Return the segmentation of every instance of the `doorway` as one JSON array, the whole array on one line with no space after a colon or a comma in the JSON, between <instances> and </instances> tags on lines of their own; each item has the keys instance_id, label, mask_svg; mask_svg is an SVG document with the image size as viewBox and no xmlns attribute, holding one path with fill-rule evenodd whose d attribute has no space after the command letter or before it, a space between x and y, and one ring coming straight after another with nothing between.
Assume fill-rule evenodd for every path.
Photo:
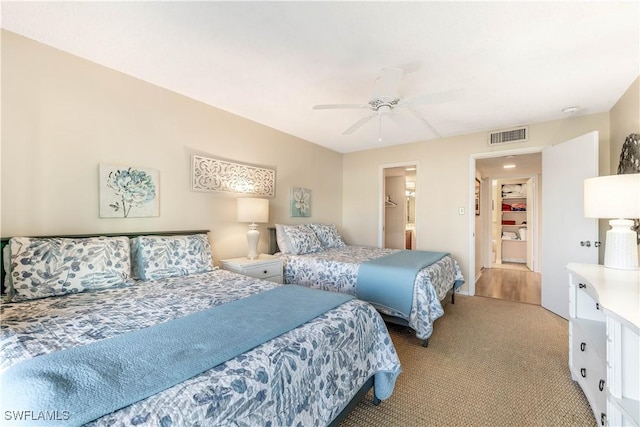
<instances>
[{"instance_id":1,"label":"doorway","mask_svg":"<svg viewBox=\"0 0 640 427\"><path fill-rule=\"evenodd\" d=\"M418 162L413 162L382 165L380 169L380 209L379 246L384 248L401 249L418 249L418 223L417 219L418 181Z\"/></svg>"},{"instance_id":2,"label":"doorway","mask_svg":"<svg viewBox=\"0 0 640 427\"><path fill-rule=\"evenodd\" d=\"M541 298L541 279L538 257L538 221L539 185L542 169L542 151L544 147L532 147L532 148L499 152L478 154L472 161L471 169L476 182L480 183L480 210L472 221L475 230L471 244L475 256L469 258L475 264L470 269L473 274L469 284L469 294L530 303L539 305ZM519 190L522 194L508 193L503 195L503 190ZM517 184L512 188L506 185Z\"/></svg>"}]
</instances>

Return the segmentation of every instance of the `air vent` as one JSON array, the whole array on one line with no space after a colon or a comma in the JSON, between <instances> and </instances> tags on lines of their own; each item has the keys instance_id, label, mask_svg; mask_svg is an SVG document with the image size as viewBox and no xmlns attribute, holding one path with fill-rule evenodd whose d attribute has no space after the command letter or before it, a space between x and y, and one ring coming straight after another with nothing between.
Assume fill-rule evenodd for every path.
<instances>
[{"instance_id":1,"label":"air vent","mask_svg":"<svg viewBox=\"0 0 640 427\"><path fill-rule=\"evenodd\" d=\"M488 140L489 145L496 145L508 143L528 141L528 127L521 127L521 128L517 128L491 132Z\"/></svg>"}]
</instances>

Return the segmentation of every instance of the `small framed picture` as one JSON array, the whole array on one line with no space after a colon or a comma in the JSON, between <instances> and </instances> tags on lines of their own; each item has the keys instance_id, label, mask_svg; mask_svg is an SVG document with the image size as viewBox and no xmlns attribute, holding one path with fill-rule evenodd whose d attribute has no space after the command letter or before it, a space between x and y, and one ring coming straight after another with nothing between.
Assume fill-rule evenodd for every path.
<instances>
[{"instance_id":1,"label":"small framed picture","mask_svg":"<svg viewBox=\"0 0 640 427\"><path fill-rule=\"evenodd\" d=\"M99 217L105 218L159 217L159 172L154 169L147 169L128 166L116 166L99 164Z\"/></svg>"},{"instance_id":2,"label":"small framed picture","mask_svg":"<svg viewBox=\"0 0 640 427\"><path fill-rule=\"evenodd\" d=\"M290 217L311 217L311 201L312 191L309 189L298 187L292 187L290 197Z\"/></svg>"}]
</instances>

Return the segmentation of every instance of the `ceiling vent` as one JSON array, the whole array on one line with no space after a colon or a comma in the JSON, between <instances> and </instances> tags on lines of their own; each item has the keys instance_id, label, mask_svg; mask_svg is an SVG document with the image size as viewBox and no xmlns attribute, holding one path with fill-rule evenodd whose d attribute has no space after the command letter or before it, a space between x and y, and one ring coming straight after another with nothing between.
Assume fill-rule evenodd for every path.
<instances>
[{"instance_id":1,"label":"ceiling vent","mask_svg":"<svg viewBox=\"0 0 640 427\"><path fill-rule=\"evenodd\" d=\"M528 140L528 127L519 127L521 128L516 128L498 131L493 132L489 133L488 144L491 145L496 145L508 143L519 142L523 142Z\"/></svg>"}]
</instances>

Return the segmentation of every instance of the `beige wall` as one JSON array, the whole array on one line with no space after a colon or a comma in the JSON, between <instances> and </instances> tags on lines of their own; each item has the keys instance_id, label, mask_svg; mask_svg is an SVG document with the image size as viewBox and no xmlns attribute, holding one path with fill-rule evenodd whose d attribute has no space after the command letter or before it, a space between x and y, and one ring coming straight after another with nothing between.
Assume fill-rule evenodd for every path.
<instances>
[{"instance_id":1,"label":"beige wall","mask_svg":"<svg viewBox=\"0 0 640 427\"><path fill-rule=\"evenodd\" d=\"M609 113L603 113L529 125L529 140L525 142L488 147L486 132L458 136L346 154L343 161L343 225L346 239L353 244L377 245L378 228L380 165L412 161L419 161L418 183L419 196L416 209L419 249L451 252L458 260L466 278L472 277L469 273L470 216L475 213L469 212L470 190L475 175L470 175L470 157L477 153L554 145L595 130L600 132L600 169L609 168ZM457 210L464 206L465 214L460 216ZM540 249L545 245L554 242L543 242ZM461 289L468 290L468 283ZM567 159L567 165L570 166L571 159Z\"/></svg>"},{"instance_id":2,"label":"beige wall","mask_svg":"<svg viewBox=\"0 0 640 427\"><path fill-rule=\"evenodd\" d=\"M611 159L610 173L613 174L617 173L617 169L622 146L627 136L632 133L640 133L640 78L639 76L618 101L610 111L611 137Z\"/></svg>"},{"instance_id":3,"label":"beige wall","mask_svg":"<svg viewBox=\"0 0 640 427\"><path fill-rule=\"evenodd\" d=\"M610 163L610 170L609 174L616 174L622 147L627 136L632 133L640 133L640 75L626 91L610 111L611 142ZM610 228L608 224L608 220L599 220L599 227L600 241L605 241L606 231ZM599 262L603 264L604 254L604 250L601 246L599 253Z\"/></svg>"},{"instance_id":4,"label":"beige wall","mask_svg":"<svg viewBox=\"0 0 640 427\"><path fill-rule=\"evenodd\" d=\"M529 142L488 148L484 132L347 154L340 154L21 37L2 30L2 90L1 235L18 235L169 230L209 228L216 260L246 253L245 225L235 222L235 202L232 196L189 191L190 154L195 153L276 168L277 196L270 203L270 224L305 222L288 217L289 188L295 185L313 189L313 221L337 223L349 243L378 245L380 164L418 162L417 220L419 249L451 251L468 277L470 187L469 156L484 152L554 145L593 130L600 131L600 174L614 173L624 135L638 131L640 87L637 79L611 112L531 125ZM160 218L128 219L99 219L97 170L100 163L152 168L160 170ZM259 250L266 251L265 225ZM458 207L465 207L465 215L458 215Z\"/></svg>"},{"instance_id":5,"label":"beige wall","mask_svg":"<svg viewBox=\"0 0 640 427\"><path fill-rule=\"evenodd\" d=\"M270 224L304 222L289 217L289 190L293 185L312 189L312 221L342 224L342 156L338 153L250 121L8 32L2 30L2 107L1 232L2 236L202 229L209 229L216 260L247 254L246 225L235 221L236 208L234 196L190 191L190 155L197 153L276 169L276 197L270 202ZM100 219L98 215L98 167L99 163L153 168L160 171L160 216L156 218ZM266 252L267 242L266 225L261 225L262 238L258 250Z\"/></svg>"}]
</instances>

